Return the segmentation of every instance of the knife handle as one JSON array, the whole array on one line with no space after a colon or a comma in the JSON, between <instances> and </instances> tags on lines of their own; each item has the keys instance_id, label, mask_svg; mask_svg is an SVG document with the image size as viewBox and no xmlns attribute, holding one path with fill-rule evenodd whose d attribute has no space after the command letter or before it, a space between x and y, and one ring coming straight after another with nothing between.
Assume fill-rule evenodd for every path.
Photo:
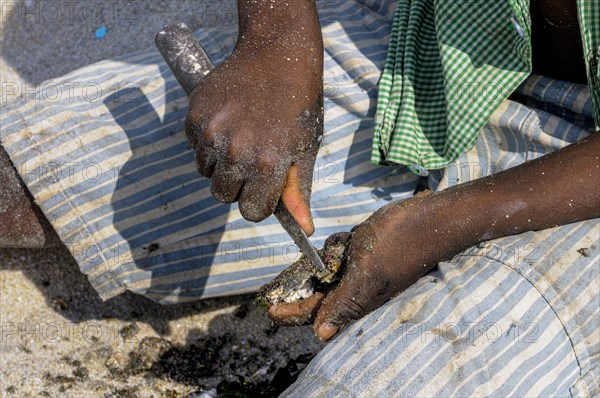
<instances>
[{"instance_id":1,"label":"knife handle","mask_svg":"<svg viewBox=\"0 0 600 398\"><path fill-rule=\"evenodd\" d=\"M155 43L168 66L188 96L198 84L214 67L211 61L194 36L192 32L185 23L173 23L165 26L155 37Z\"/></svg>"},{"instance_id":2,"label":"knife handle","mask_svg":"<svg viewBox=\"0 0 600 398\"><path fill-rule=\"evenodd\" d=\"M166 25L155 37L155 43L166 63L181 86L188 96L198 84L214 67L206 53L199 44L192 32L184 22ZM286 231L306 254L314 251L303 231L282 202L280 201L277 206L274 214ZM311 256L316 257L316 253Z\"/></svg>"}]
</instances>

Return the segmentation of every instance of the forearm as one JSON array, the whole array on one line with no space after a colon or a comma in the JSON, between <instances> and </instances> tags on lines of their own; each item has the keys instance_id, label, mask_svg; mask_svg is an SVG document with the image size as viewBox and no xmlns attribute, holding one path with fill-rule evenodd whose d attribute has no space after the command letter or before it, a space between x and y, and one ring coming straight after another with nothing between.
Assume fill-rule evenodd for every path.
<instances>
[{"instance_id":1,"label":"forearm","mask_svg":"<svg viewBox=\"0 0 600 398\"><path fill-rule=\"evenodd\" d=\"M467 206L471 206L474 220L473 228L475 243L482 241L533 230L540 230L600 216L600 134L596 133L558 151L489 177L474 182L463 188L460 193ZM486 209L483 215L477 212L478 204Z\"/></svg>"},{"instance_id":2,"label":"forearm","mask_svg":"<svg viewBox=\"0 0 600 398\"><path fill-rule=\"evenodd\" d=\"M254 75L254 79L248 79L248 84L263 85L273 92L279 100L291 102L306 100L308 108L313 105L314 100L322 90L323 82L323 39L315 0L238 0L239 32L235 50L231 57L241 57L248 60L248 64L253 70L245 71L248 76ZM308 88L313 94L305 93Z\"/></svg>"},{"instance_id":3,"label":"forearm","mask_svg":"<svg viewBox=\"0 0 600 398\"><path fill-rule=\"evenodd\" d=\"M307 49L314 48L315 44L321 48L317 49L322 51L322 37L315 0L293 0L289 1L277 0L238 0L238 14L239 32L238 43L248 39L259 40L264 44L272 44L282 47L294 47L301 46Z\"/></svg>"},{"instance_id":4,"label":"forearm","mask_svg":"<svg viewBox=\"0 0 600 398\"><path fill-rule=\"evenodd\" d=\"M494 175L457 186L421 199L412 200L406 206L399 202L395 210L404 224L407 212L411 217L415 233L412 237L398 236L396 241L407 242L418 261L400 262L404 276L404 289L439 262L448 260L462 251L483 241L534 230L539 230L592 218L600 217L600 134L595 134L561 150ZM383 234L393 234L395 226L391 225ZM404 247L405 254L410 251Z\"/></svg>"}]
</instances>

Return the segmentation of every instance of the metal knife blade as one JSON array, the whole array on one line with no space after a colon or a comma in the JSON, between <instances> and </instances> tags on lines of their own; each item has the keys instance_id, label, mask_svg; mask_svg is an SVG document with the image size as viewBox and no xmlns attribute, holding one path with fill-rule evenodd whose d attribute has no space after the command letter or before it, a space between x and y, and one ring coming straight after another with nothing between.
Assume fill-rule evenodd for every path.
<instances>
[{"instance_id":1,"label":"metal knife blade","mask_svg":"<svg viewBox=\"0 0 600 398\"><path fill-rule=\"evenodd\" d=\"M325 272L326 270L325 266L317 252L317 251L310 241L305 233L293 217L285 206L281 200L275 210L274 215L299 248L302 253L309 259L315 268L316 268L320 271Z\"/></svg>"},{"instance_id":2,"label":"metal knife blade","mask_svg":"<svg viewBox=\"0 0 600 398\"><path fill-rule=\"evenodd\" d=\"M165 26L156 36L155 42L162 56L187 95L191 93L196 86L213 67L209 58L195 38L191 30L182 22ZM304 232L282 202L279 203L274 214L286 231L298 246L301 251L313 264L319 271L325 271L325 266Z\"/></svg>"}]
</instances>

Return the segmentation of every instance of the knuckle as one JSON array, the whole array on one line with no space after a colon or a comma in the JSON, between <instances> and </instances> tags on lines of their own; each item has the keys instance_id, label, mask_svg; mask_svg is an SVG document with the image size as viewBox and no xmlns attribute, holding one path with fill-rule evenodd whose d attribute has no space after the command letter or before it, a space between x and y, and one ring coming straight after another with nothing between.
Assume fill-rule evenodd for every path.
<instances>
[{"instance_id":1,"label":"knuckle","mask_svg":"<svg viewBox=\"0 0 600 398\"><path fill-rule=\"evenodd\" d=\"M351 298L347 297L342 297L337 300L336 305L337 310L334 310L333 313L334 317L341 322L345 322L358 319L365 315L365 309L362 305Z\"/></svg>"},{"instance_id":2,"label":"knuckle","mask_svg":"<svg viewBox=\"0 0 600 398\"><path fill-rule=\"evenodd\" d=\"M199 138L202 145L209 147L215 147L218 141L227 127L227 115L221 112L212 115L200 117L201 116L195 116L188 126L190 126L189 130L194 132ZM186 131L188 130L186 120Z\"/></svg>"},{"instance_id":3,"label":"knuckle","mask_svg":"<svg viewBox=\"0 0 600 398\"><path fill-rule=\"evenodd\" d=\"M276 167L278 162L274 155L271 153L264 153L259 156L256 163L259 170L263 171L268 170L274 170Z\"/></svg>"},{"instance_id":4,"label":"knuckle","mask_svg":"<svg viewBox=\"0 0 600 398\"><path fill-rule=\"evenodd\" d=\"M206 128L201 130L200 135L199 133L200 142L203 146L210 147L214 147L216 142L217 130L213 127L211 127L209 122L209 127Z\"/></svg>"},{"instance_id":5,"label":"knuckle","mask_svg":"<svg viewBox=\"0 0 600 398\"><path fill-rule=\"evenodd\" d=\"M227 123L227 116L222 113L218 113L207 120L206 131L212 135L215 135L224 130Z\"/></svg>"},{"instance_id":6,"label":"knuckle","mask_svg":"<svg viewBox=\"0 0 600 398\"><path fill-rule=\"evenodd\" d=\"M240 162L247 157L250 140L249 141L249 136L244 130L236 129L235 134L229 137L229 140L226 151L226 155L229 162L233 164Z\"/></svg>"},{"instance_id":7,"label":"knuckle","mask_svg":"<svg viewBox=\"0 0 600 398\"><path fill-rule=\"evenodd\" d=\"M243 147L239 145L234 142L232 142L227 146L226 153L227 160L232 164L238 163L243 157Z\"/></svg>"}]
</instances>

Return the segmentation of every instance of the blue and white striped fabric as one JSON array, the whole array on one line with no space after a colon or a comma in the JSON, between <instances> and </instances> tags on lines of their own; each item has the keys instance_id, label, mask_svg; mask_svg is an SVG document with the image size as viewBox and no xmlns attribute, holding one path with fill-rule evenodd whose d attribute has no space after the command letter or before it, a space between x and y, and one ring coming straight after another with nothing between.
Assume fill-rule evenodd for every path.
<instances>
[{"instance_id":1,"label":"blue and white striped fabric","mask_svg":"<svg viewBox=\"0 0 600 398\"><path fill-rule=\"evenodd\" d=\"M220 204L210 196L209 180L199 176L184 134L187 99L158 53L152 50L95 64L43 85L39 96L3 109L0 121L2 125L0 140L37 202L102 298L107 299L128 289L158 301L173 302L252 291L268 281L298 257L298 250L273 217L259 224L247 222L240 215L235 205ZM326 135L317 162L312 203L316 227L315 244L320 245L330 233L348 230L390 200L410 196L418 179L402 169L374 167L369 162L377 81L385 59L395 1L391 0L328 0L321 5L325 51ZM197 37L215 64L219 64L231 52L236 38L235 24L199 30Z\"/></svg>"},{"instance_id":2,"label":"blue and white striped fabric","mask_svg":"<svg viewBox=\"0 0 600 398\"><path fill-rule=\"evenodd\" d=\"M198 175L183 133L187 99L157 53L152 50L92 65L48 84L43 96L2 109L0 140L34 197L101 296L106 299L128 289L159 301L172 302L252 291L294 260L298 251L273 219L254 225L243 220L235 206L219 204L210 197L209 182ZM347 328L319 354L285 395L292 396L597 396L599 388L600 330L600 233L597 219L487 242L456 256L381 308ZM377 80L384 64L395 0L334 0L327 2L322 18L325 46L326 137L318 159L312 204L317 228L316 244L331 233L350 229L388 201L412 195L418 178L402 169L374 167L369 164ZM592 111L586 88L532 77L514 95L524 104L506 100L484 129L474 148L445 170L432 173L428 182L438 190L511 167L566 145L588 134ZM236 34L231 26L200 30L198 37L216 65L232 50Z\"/></svg>"},{"instance_id":3,"label":"blue and white striped fabric","mask_svg":"<svg viewBox=\"0 0 600 398\"><path fill-rule=\"evenodd\" d=\"M446 262L385 305L347 328L317 355L295 384L283 394L292 397L438 397L461 396L518 397L598 397L600 390L600 221L594 219L537 232L530 232L483 243L464 252ZM553 151L580 139L590 133L591 101L586 87L533 76L520 87L516 95L530 106L508 100L496 111L481 133L475 147L446 169L430 175L430 185L438 190L500 171Z\"/></svg>"}]
</instances>

